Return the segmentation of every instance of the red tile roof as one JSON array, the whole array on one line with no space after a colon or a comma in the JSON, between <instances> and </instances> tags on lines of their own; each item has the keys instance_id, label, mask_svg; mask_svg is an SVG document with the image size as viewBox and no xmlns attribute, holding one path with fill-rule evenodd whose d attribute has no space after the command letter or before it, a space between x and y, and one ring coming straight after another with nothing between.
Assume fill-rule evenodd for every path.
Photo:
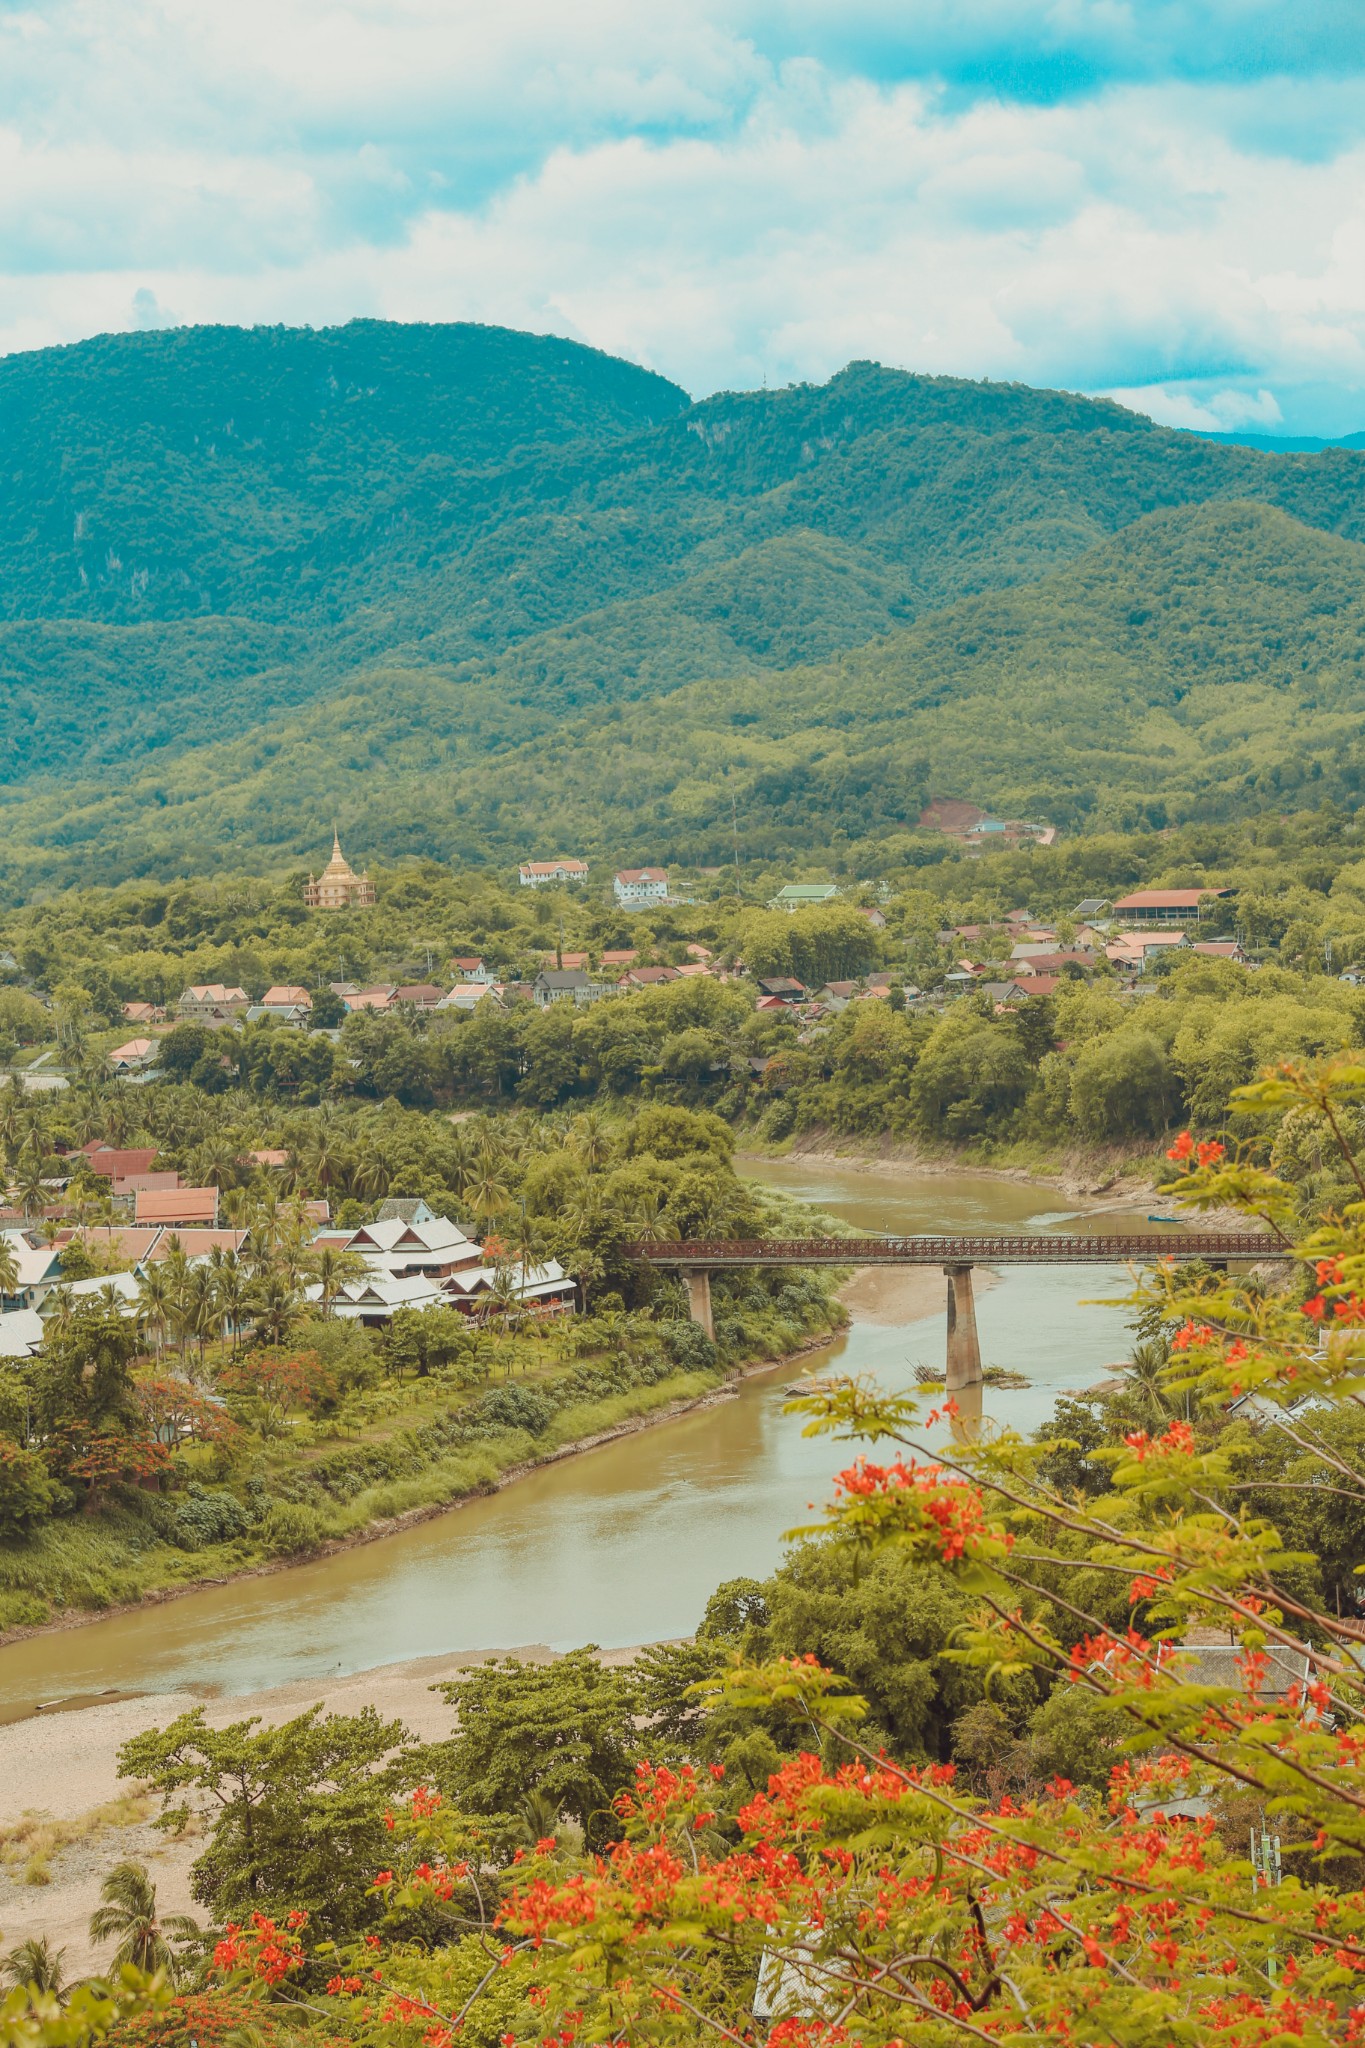
<instances>
[{"instance_id":1,"label":"red tile roof","mask_svg":"<svg viewBox=\"0 0 1365 2048\"><path fill-rule=\"evenodd\" d=\"M211 1187L142 1191L136 1194L135 1221L139 1224L216 1224L218 1209L218 1189Z\"/></svg>"},{"instance_id":2,"label":"red tile roof","mask_svg":"<svg viewBox=\"0 0 1365 2048\"><path fill-rule=\"evenodd\" d=\"M1112 907L1116 914L1132 910L1165 908L1174 909L1196 909L1204 899L1225 897L1232 893L1230 889L1206 886L1192 889L1156 890L1138 891L1114 902Z\"/></svg>"},{"instance_id":3,"label":"red tile roof","mask_svg":"<svg viewBox=\"0 0 1365 2048\"><path fill-rule=\"evenodd\" d=\"M111 1179L124 1179L149 1172L157 1155L155 1147L123 1149L109 1147L97 1141L82 1148L95 1174Z\"/></svg>"}]
</instances>

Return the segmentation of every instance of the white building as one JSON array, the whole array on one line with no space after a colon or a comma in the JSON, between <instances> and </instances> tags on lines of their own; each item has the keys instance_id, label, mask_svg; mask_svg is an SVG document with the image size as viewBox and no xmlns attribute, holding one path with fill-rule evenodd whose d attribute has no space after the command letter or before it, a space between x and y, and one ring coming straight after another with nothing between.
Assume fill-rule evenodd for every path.
<instances>
[{"instance_id":1,"label":"white building","mask_svg":"<svg viewBox=\"0 0 1365 2048\"><path fill-rule=\"evenodd\" d=\"M669 898L668 873L660 868L647 867L617 871L614 880L614 893L619 906L631 909L664 902Z\"/></svg>"},{"instance_id":2,"label":"white building","mask_svg":"<svg viewBox=\"0 0 1365 2048\"><path fill-rule=\"evenodd\" d=\"M534 861L522 863L519 868L520 886L533 888L558 884L584 884L588 878L588 863L575 857L560 857L549 861Z\"/></svg>"},{"instance_id":3,"label":"white building","mask_svg":"<svg viewBox=\"0 0 1365 2048\"><path fill-rule=\"evenodd\" d=\"M497 1280L497 1267L486 1262L483 1247L446 1219L434 1216L421 1202L410 1219L395 1215L348 1232L324 1231L313 1242L346 1247L365 1259L367 1276L344 1284L335 1297L334 1314L380 1328L401 1308L453 1307L468 1315L476 1314ZM552 1259L526 1273L514 1262L507 1267L516 1296L536 1314L569 1313L575 1306L575 1284ZM309 1300L320 1300L320 1286L308 1289Z\"/></svg>"},{"instance_id":4,"label":"white building","mask_svg":"<svg viewBox=\"0 0 1365 2048\"><path fill-rule=\"evenodd\" d=\"M37 1232L16 1228L7 1228L0 1232L0 1237L13 1254L17 1268L17 1280L13 1294L5 1294L0 1305L16 1309L37 1309L53 1287L61 1284L61 1258L57 1249L44 1243Z\"/></svg>"}]
</instances>

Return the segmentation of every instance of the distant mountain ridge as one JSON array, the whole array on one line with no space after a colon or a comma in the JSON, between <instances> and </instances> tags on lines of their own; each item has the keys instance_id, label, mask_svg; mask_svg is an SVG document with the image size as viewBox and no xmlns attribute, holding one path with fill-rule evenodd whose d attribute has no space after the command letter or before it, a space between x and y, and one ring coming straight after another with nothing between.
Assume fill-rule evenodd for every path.
<instances>
[{"instance_id":1,"label":"distant mountain ridge","mask_svg":"<svg viewBox=\"0 0 1365 2048\"><path fill-rule=\"evenodd\" d=\"M605 853L633 828L619 789L607 805L599 765L625 748L656 858L707 846L729 772L742 776L756 834L786 848L905 825L926 774L966 776L983 800L1048 806L1075 826L1146 795L1173 816L1195 801L1200 777L1179 746L1147 758L1085 744L1085 723L1172 716L1172 692L1197 644L1202 682L1264 693L1311 724L1330 698L1348 718L1361 708L1352 576L1365 554L1365 467L1351 451L1274 455L1170 431L1104 400L851 365L823 386L722 395L695 405L664 378L575 344L496 329L362 322L331 331L199 329L117 337L0 362L0 879L13 892L64 879L305 858L336 812L377 857L424 850L502 859L561 822ZM1258 802L1260 759L1214 782L1219 805ZM1310 708L1300 701L1330 639L1338 678ZM858 725L877 730L878 762L858 762ZM1347 789L1346 757L1319 768ZM1172 579L1155 606L1141 577ZM706 722L726 704L723 745Z\"/></svg>"}]
</instances>

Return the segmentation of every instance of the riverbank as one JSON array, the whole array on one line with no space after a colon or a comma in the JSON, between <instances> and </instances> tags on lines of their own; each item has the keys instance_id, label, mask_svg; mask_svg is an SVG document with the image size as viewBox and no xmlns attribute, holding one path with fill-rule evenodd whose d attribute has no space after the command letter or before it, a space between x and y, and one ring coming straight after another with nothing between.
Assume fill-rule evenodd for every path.
<instances>
[{"instance_id":1,"label":"riverbank","mask_svg":"<svg viewBox=\"0 0 1365 2048\"><path fill-rule=\"evenodd\" d=\"M1096 1148L1076 1148L1057 1156L1017 1147L1018 1156L978 1155L970 1151L949 1153L928 1151L913 1141L884 1137L865 1141L817 1128L788 1139L780 1147L739 1145L736 1164L830 1164L849 1171L920 1177L974 1175L1053 1188L1072 1198L1108 1197L1113 1206L1126 1206L1138 1198L1149 1199L1164 1176L1162 1151L1150 1144Z\"/></svg>"},{"instance_id":2,"label":"riverbank","mask_svg":"<svg viewBox=\"0 0 1365 2048\"><path fill-rule=\"evenodd\" d=\"M497 1441L483 1446L489 1464L478 1484L452 1497L426 1500L397 1514L374 1518L338 1536L323 1539L305 1553L256 1559L229 1570L211 1570L167 1584L150 1586L131 1598L83 1608L67 1607L41 1621L0 1631L0 1649L24 1641L87 1626L119 1615L166 1604L208 1589L277 1575L290 1569L387 1539L503 1491L543 1469L735 1397L740 1383L787 1366L834 1341L840 1332L837 1324L812 1335L807 1341L772 1357L747 1360L724 1378L698 1373L679 1374L634 1393L634 1412L606 1428L588 1429L535 1455L497 1467ZM932 1307L916 1308L914 1314L933 1313Z\"/></svg>"},{"instance_id":3,"label":"riverbank","mask_svg":"<svg viewBox=\"0 0 1365 2048\"><path fill-rule=\"evenodd\" d=\"M70 1712L54 1712L0 1726L0 1940L6 1950L30 1936L44 1936L65 1949L68 1978L96 1968L100 1958L88 1940L88 1920L99 1901L100 1883L113 1865L130 1857L147 1864L156 1884L160 1911L201 1914L190 1894L189 1868L205 1846L202 1823L176 1838L155 1829L153 1802L127 1799L137 1788L118 1776L117 1753L131 1737L201 1705L215 1728L254 1717L270 1726L294 1717L316 1703L328 1713L353 1715L372 1705L385 1720L399 1718L417 1739L435 1741L450 1734L451 1709L433 1687L498 1654L551 1662L555 1652L537 1643L501 1652L448 1653L317 1680L297 1681L242 1696L208 1699L191 1691L128 1697ZM38 1813L60 1824L72 1838L47 1856L47 1874L41 1883L26 1882L24 1861L5 1862L2 1855L25 1816ZM628 1664L640 1652L637 1648L602 1653L606 1664ZM127 1818L108 1817L120 1807Z\"/></svg>"}]
</instances>

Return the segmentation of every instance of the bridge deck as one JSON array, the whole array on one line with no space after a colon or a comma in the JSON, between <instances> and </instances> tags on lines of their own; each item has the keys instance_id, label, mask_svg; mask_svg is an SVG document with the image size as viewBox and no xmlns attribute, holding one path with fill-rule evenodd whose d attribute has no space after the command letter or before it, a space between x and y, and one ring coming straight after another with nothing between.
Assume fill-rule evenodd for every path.
<instances>
[{"instance_id":1,"label":"bridge deck","mask_svg":"<svg viewBox=\"0 0 1365 2048\"><path fill-rule=\"evenodd\" d=\"M661 1241L626 1245L626 1255L655 1265L720 1270L728 1267L829 1264L862 1266L880 1264L946 1266L965 1264L1117 1263L1132 1260L1252 1260L1285 1255L1277 1240L1267 1234L1172 1231L1168 1233L1082 1234L962 1234L778 1240Z\"/></svg>"}]
</instances>

